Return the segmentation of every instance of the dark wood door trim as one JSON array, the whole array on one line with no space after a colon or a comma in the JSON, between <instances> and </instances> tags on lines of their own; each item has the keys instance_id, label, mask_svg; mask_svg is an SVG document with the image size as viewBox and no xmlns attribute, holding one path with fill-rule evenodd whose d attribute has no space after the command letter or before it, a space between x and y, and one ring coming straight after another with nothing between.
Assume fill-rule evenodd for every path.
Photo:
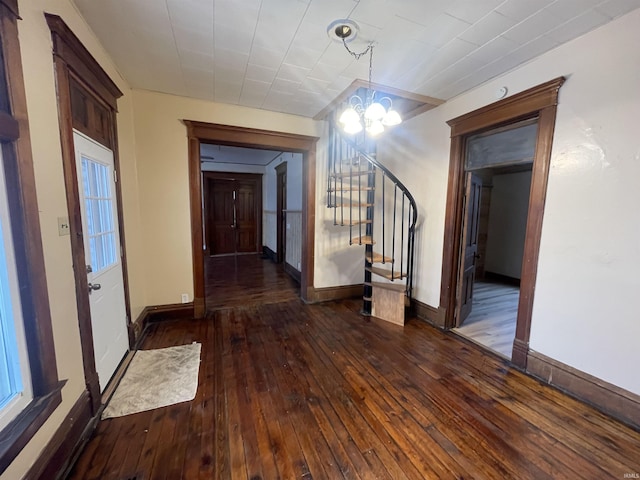
<instances>
[{"instance_id":1,"label":"dark wood door trim","mask_svg":"<svg viewBox=\"0 0 640 480\"><path fill-rule=\"evenodd\" d=\"M205 314L205 294L202 208L202 177L200 165L200 143L206 143L302 153L303 157L303 179L302 252L301 267L302 271L301 286L301 296L303 300L308 300L313 291L314 260L316 145L318 138L302 135L186 120L182 120L187 127L191 223L194 290L194 313L196 318L202 318Z\"/></svg>"},{"instance_id":2,"label":"dark wood door trim","mask_svg":"<svg viewBox=\"0 0 640 480\"><path fill-rule=\"evenodd\" d=\"M97 414L101 401L100 388L96 369L88 291L86 285L85 253L73 137L73 129L76 128L111 149L114 155L114 165L116 172L120 173L116 122L117 100L123 94L98 63L58 15L44 14L51 33L54 50L54 63L58 96L58 112L65 184L70 225L73 266L76 286L76 296L85 380L91 400L92 414ZM130 347L134 344L135 334L131 319L121 183L116 183L116 203L119 220L125 302ZM77 91L84 98L88 122L79 121Z\"/></svg>"},{"instance_id":3,"label":"dark wood door trim","mask_svg":"<svg viewBox=\"0 0 640 480\"><path fill-rule=\"evenodd\" d=\"M285 189L286 186L287 163L284 162L276 167L276 186L277 194L276 219L277 237L276 260L277 263L281 263L286 261L285 255L286 243L286 230L283 226L286 214L284 211L287 207L286 193L283 197L282 190L282 180L284 175L285 181Z\"/></svg>"},{"instance_id":4,"label":"dark wood door trim","mask_svg":"<svg viewBox=\"0 0 640 480\"><path fill-rule=\"evenodd\" d=\"M559 89L565 81L564 77L560 77L447 122L451 128L451 147L445 223L440 308L444 313L442 327L451 329L455 324L454 317L459 266L461 258L460 248L461 244L462 214L464 190L464 162L466 147L466 139L469 135L527 118L538 118L537 144L533 162L532 183L529 205L517 325L512 358L513 364L524 369L526 365L531 321L531 316L544 208Z\"/></svg>"}]
</instances>

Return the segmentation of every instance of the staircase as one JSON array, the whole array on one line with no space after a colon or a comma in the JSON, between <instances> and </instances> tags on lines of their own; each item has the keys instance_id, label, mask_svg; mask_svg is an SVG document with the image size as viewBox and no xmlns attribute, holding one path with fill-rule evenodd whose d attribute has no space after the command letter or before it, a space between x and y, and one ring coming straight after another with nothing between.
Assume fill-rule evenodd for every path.
<instances>
[{"instance_id":1,"label":"staircase","mask_svg":"<svg viewBox=\"0 0 640 480\"><path fill-rule=\"evenodd\" d=\"M365 245L364 264L364 293L362 314L375 316L399 324L404 324L404 307L410 303L413 285L415 228L417 219L416 204L410 192L389 170L376 159L376 147L374 142L363 134L352 137L342 133L334 118L329 123L329 144L327 186L327 207L333 209L333 223L348 229L349 245Z\"/></svg>"}]
</instances>

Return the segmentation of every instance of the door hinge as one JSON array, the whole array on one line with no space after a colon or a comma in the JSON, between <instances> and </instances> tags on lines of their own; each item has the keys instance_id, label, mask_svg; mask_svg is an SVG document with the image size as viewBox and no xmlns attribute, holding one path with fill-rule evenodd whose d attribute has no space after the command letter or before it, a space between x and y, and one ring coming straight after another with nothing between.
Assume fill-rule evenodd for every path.
<instances>
[{"instance_id":1,"label":"door hinge","mask_svg":"<svg viewBox=\"0 0 640 480\"><path fill-rule=\"evenodd\" d=\"M118 182L117 173L117 172L114 168L113 172L114 182L116 183Z\"/></svg>"}]
</instances>

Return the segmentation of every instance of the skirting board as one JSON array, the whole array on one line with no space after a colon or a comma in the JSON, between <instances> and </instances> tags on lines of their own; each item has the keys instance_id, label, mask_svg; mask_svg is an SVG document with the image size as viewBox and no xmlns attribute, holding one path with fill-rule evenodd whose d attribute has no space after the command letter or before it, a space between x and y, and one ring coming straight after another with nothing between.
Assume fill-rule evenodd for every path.
<instances>
[{"instance_id":1,"label":"skirting board","mask_svg":"<svg viewBox=\"0 0 640 480\"><path fill-rule=\"evenodd\" d=\"M277 258L276 252L274 251L270 248L266 246L262 246L262 254L270 259L271 261L276 262Z\"/></svg>"},{"instance_id":2,"label":"skirting board","mask_svg":"<svg viewBox=\"0 0 640 480\"><path fill-rule=\"evenodd\" d=\"M344 299L358 297L362 297L364 292L364 287L361 283L360 284L352 285L329 287L321 288L309 287L307 293L307 303L318 303L327 301Z\"/></svg>"},{"instance_id":3,"label":"skirting board","mask_svg":"<svg viewBox=\"0 0 640 480\"><path fill-rule=\"evenodd\" d=\"M529 350L527 361L527 372L543 382L556 387L566 393L595 407L605 413L627 424L636 429L640 429L640 396L634 394L537 352Z\"/></svg>"},{"instance_id":4,"label":"skirting board","mask_svg":"<svg viewBox=\"0 0 640 480\"><path fill-rule=\"evenodd\" d=\"M438 308L430 306L415 299L411 299L411 313L421 319L426 321L431 324L439 328L444 329L444 318L443 311Z\"/></svg>"},{"instance_id":5,"label":"skirting board","mask_svg":"<svg viewBox=\"0 0 640 480\"><path fill-rule=\"evenodd\" d=\"M153 322L183 318L194 318L194 305L193 301L188 303L180 304L173 304L150 306L145 307L138 317L135 322L136 343L138 342L143 334L145 328L148 323Z\"/></svg>"},{"instance_id":6,"label":"skirting board","mask_svg":"<svg viewBox=\"0 0 640 480\"><path fill-rule=\"evenodd\" d=\"M97 424L100 415L91 418L91 405L88 391L84 390L77 400L51 439L37 459L33 464L24 478L35 480L48 480L58 478L69 469L91 436Z\"/></svg>"},{"instance_id":7,"label":"skirting board","mask_svg":"<svg viewBox=\"0 0 640 480\"><path fill-rule=\"evenodd\" d=\"M301 272L296 269L292 266L286 262L284 262L284 267L285 273L286 273L291 277L299 284L301 283Z\"/></svg>"}]
</instances>

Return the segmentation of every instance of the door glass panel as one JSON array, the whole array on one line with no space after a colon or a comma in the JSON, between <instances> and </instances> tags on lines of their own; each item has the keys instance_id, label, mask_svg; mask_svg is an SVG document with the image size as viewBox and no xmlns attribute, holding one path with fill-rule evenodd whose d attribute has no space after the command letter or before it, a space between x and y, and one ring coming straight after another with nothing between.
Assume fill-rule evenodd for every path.
<instances>
[{"instance_id":1,"label":"door glass panel","mask_svg":"<svg viewBox=\"0 0 640 480\"><path fill-rule=\"evenodd\" d=\"M93 273L98 273L117 263L117 247L113 205L113 199L110 178L110 171L109 167L82 155L82 173L87 225L88 242Z\"/></svg>"}]
</instances>

